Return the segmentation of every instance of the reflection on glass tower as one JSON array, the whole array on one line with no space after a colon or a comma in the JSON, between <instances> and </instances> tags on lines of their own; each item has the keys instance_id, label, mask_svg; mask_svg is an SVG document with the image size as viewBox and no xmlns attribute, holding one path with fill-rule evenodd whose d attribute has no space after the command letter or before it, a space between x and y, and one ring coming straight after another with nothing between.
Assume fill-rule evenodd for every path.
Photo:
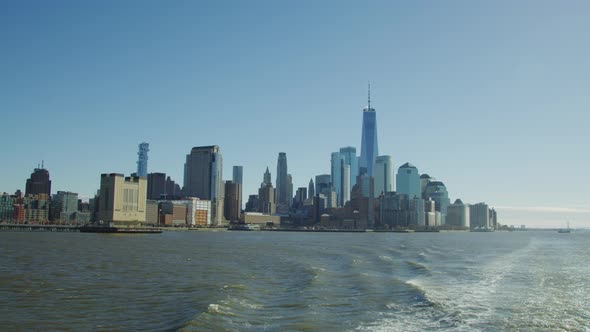
<instances>
[{"instance_id":1,"label":"reflection on glass tower","mask_svg":"<svg viewBox=\"0 0 590 332\"><path fill-rule=\"evenodd\" d=\"M376 114L375 109L371 108L370 101L370 86L369 84L368 97L368 106L363 111L362 139L361 144L361 149L360 168L366 168L368 176L373 176L373 169L375 160L378 155L377 129L376 122Z\"/></svg>"}]
</instances>

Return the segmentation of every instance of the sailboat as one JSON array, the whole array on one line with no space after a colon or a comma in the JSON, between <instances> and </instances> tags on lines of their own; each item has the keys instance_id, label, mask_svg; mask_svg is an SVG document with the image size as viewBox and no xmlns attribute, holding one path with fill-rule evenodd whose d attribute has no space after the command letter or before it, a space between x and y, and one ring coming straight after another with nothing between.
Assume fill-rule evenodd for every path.
<instances>
[{"instance_id":1,"label":"sailboat","mask_svg":"<svg viewBox=\"0 0 590 332\"><path fill-rule=\"evenodd\" d=\"M567 223L567 228L565 229L560 229L559 228L558 233L571 233L571 230L569 224L569 220Z\"/></svg>"}]
</instances>

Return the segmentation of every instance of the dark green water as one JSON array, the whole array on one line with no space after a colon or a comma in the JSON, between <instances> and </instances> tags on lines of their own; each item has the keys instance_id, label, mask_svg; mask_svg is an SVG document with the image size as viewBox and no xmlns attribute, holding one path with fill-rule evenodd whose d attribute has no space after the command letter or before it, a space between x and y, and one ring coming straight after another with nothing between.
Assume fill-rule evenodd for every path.
<instances>
[{"instance_id":1,"label":"dark green water","mask_svg":"<svg viewBox=\"0 0 590 332\"><path fill-rule=\"evenodd\" d=\"M68 233L21 233L1 232L0 237L0 330L56 330L153 331L168 330L201 331L235 330L244 331L278 330L329 331L356 330L404 331L442 330L464 331L485 330L589 331L590 324L590 233L559 234L551 232L443 233L401 234L393 233L362 233L198 232L167 232L157 235L119 235Z\"/></svg>"}]
</instances>

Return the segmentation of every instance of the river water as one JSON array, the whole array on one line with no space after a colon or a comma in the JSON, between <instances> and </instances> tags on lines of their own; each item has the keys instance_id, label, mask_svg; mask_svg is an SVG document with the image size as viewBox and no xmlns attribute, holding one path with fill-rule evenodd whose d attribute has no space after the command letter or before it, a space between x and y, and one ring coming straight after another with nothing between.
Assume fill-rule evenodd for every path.
<instances>
[{"instance_id":1,"label":"river water","mask_svg":"<svg viewBox=\"0 0 590 332\"><path fill-rule=\"evenodd\" d=\"M162 234L128 235L37 232L1 232L0 237L0 330L127 331L131 330L152 331L172 330L191 331L290 331L422 331L426 330L481 331L516 330L563 331L589 331L590 324L590 233L522 232L470 233L308 233L274 232L166 232Z\"/></svg>"}]
</instances>

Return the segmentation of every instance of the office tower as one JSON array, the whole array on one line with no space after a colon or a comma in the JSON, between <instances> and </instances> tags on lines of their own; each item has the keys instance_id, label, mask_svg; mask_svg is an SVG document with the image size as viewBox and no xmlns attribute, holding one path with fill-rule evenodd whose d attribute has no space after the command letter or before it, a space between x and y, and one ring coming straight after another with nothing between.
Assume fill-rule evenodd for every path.
<instances>
[{"instance_id":1,"label":"office tower","mask_svg":"<svg viewBox=\"0 0 590 332\"><path fill-rule=\"evenodd\" d=\"M490 222L489 224L491 228L497 229L497 213L495 209L493 208L489 210L490 214Z\"/></svg>"},{"instance_id":2,"label":"office tower","mask_svg":"<svg viewBox=\"0 0 590 332\"><path fill-rule=\"evenodd\" d=\"M414 196L413 198L409 198L409 225L412 226L423 227L425 224L426 214L424 201L422 198Z\"/></svg>"},{"instance_id":3,"label":"office tower","mask_svg":"<svg viewBox=\"0 0 590 332\"><path fill-rule=\"evenodd\" d=\"M51 194L51 182L48 170L44 169L44 164L42 163L41 167L35 168L29 179L27 179L26 184L25 195L35 195L44 194L50 196Z\"/></svg>"},{"instance_id":4,"label":"office tower","mask_svg":"<svg viewBox=\"0 0 590 332\"><path fill-rule=\"evenodd\" d=\"M295 199L295 207L298 208L302 207L304 203L307 198L307 188L305 187L299 187L296 192Z\"/></svg>"},{"instance_id":5,"label":"office tower","mask_svg":"<svg viewBox=\"0 0 590 332\"><path fill-rule=\"evenodd\" d=\"M237 183L241 185L243 185L243 166L233 166L233 173L232 182Z\"/></svg>"},{"instance_id":6,"label":"office tower","mask_svg":"<svg viewBox=\"0 0 590 332\"><path fill-rule=\"evenodd\" d=\"M257 195L249 195L248 200L245 207L245 212L258 212L259 198L259 196Z\"/></svg>"},{"instance_id":7,"label":"office tower","mask_svg":"<svg viewBox=\"0 0 590 332\"><path fill-rule=\"evenodd\" d=\"M53 214L54 220L59 220L60 223L70 223L76 221L76 215L78 211L78 194L76 193L62 191L58 191L57 194L53 195L52 204L55 210L52 214Z\"/></svg>"},{"instance_id":8,"label":"office tower","mask_svg":"<svg viewBox=\"0 0 590 332\"><path fill-rule=\"evenodd\" d=\"M166 199L180 199L182 195L180 188L180 186L173 181L169 175L166 179L165 184L165 195Z\"/></svg>"},{"instance_id":9,"label":"office tower","mask_svg":"<svg viewBox=\"0 0 590 332\"><path fill-rule=\"evenodd\" d=\"M447 209L450 204L450 201L448 197L448 193L446 187L443 182L437 181L433 181L428 183L426 187L425 192L427 198L432 198L436 203L436 211L440 212L440 224L444 225L446 222ZM437 225L439 224L437 221Z\"/></svg>"},{"instance_id":10,"label":"office tower","mask_svg":"<svg viewBox=\"0 0 590 332\"><path fill-rule=\"evenodd\" d=\"M308 197L312 199L315 195L315 186L313 181L314 180L310 178L309 184L308 187Z\"/></svg>"},{"instance_id":11,"label":"office tower","mask_svg":"<svg viewBox=\"0 0 590 332\"><path fill-rule=\"evenodd\" d=\"M339 151L341 156L344 160L344 164L350 166L350 180L349 178L350 185L351 189L356 183L356 179L359 174L359 158L356 154L356 147L341 147Z\"/></svg>"},{"instance_id":12,"label":"office tower","mask_svg":"<svg viewBox=\"0 0 590 332\"><path fill-rule=\"evenodd\" d=\"M101 179L99 199L99 219L106 223L113 222L116 224L136 224L145 222L146 212L147 178L138 176L126 177L122 174L110 173L112 174L101 174Z\"/></svg>"},{"instance_id":13,"label":"office tower","mask_svg":"<svg viewBox=\"0 0 590 332\"><path fill-rule=\"evenodd\" d=\"M145 177L148 173L148 161L149 143L144 142L139 144L138 158L137 165L137 170L136 175Z\"/></svg>"},{"instance_id":14,"label":"office tower","mask_svg":"<svg viewBox=\"0 0 590 332\"><path fill-rule=\"evenodd\" d=\"M431 182L435 180L436 179L431 177L427 174L422 174L420 177L420 182L422 197L423 199L427 199L426 194L426 186Z\"/></svg>"},{"instance_id":15,"label":"office tower","mask_svg":"<svg viewBox=\"0 0 590 332\"><path fill-rule=\"evenodd\" d=\"M147 176L147 199L154 200L167 199L166 194L166 173L149 173Z\"/></svg>"},{"instance_id":16,"label":"office tower","mask_svg":"<svg viewBox=\"0 0 590 332\"><path fill-rule=\"evenodd\" d=\"M268 185L272 185L271 177L271 173L269 171L268 167L267 167L265 172L263 176L263 181L261 186Z\"/></svg>"},{"instance_id":17,"label":"office tower","mask_svg":"<svg viewBox=\"0 0 590 332\"><path fill-rule=\"evenodd\" d=\"M202 199L215 201L222 199L222 156L219 146L202 146L192 148L190 154L186 155L184 183L183 193L188 197L196 197Z\"/></svg>"},{"instance_id":18,"label":"office tower","mask_svg":"<svg viewBox=\"0 0 590 332\"><path fill-rule=\"evenodd\" d=\"M343 175L344 159L342 155L338 152L333 152L331 155L331 181L334 189L337 194L337 200L338 206L342 206L343 192Z\"/></svg>"},{"instance_id":19,"label":"office tower","mask_svg":"<svg viewBox=\"0 0 590 332\"><path fill-rule=\"evenodd\" d=\"M470 225L471 229L485 229L489 228L489 209L488 205L483 202L471 205L470 206Z\"/></svg>"},{"instance_id":20,"label":"office tower","mask_svg":"<svg viewBox=\"0 0 590 332\"><path fill-rule=\"evenodd\" d=\"M436 226L436 204L431 198L427 198L429 199L424 200L425 220L425 226L428 227Z\"/></svg>"},{"instance_id":21,"label":"office tower","mask_svg":"<svg viewBox=\"0 0 590 332\"><path fill-rule=\"evenodd\" d=\"M375 179L375 195L378 196L383 193L390 192L394 191L394 172L393 161L391 156L377 156L374 166L373 175Z\"/></svg>"},{"instance_id":22,"label":"office tower","mask_svg":"<svg viewBox=\"0 0 590 332\"><path fill-rule=\"evenodd\" d=\"M331 175L327 174L321 174L323 175L318 175L316 176L315 185L315 193L316 195L323 194L327 197L332 190Z\"/></svg>"},{"instance_id":23,"label":"office tower","mask_svg":"<svg viewBox=\"0 0 590 332\"><path fill-rule=\"evenodd\" d=\"M242 202L241 191L241 185L232 181L226 181L225 184L224 210L225 219L233 223L238 222L241 218L241 206Z\"/></svg>"},{"instance_id":24,"label":"office tower","mask_svg":"<svg viewBox=\"0 0 590 332\"><path fill-rule=\"evenodd\" d=\"M344 165L342 171L342 183L341 192L342 194L340 204L339 206L343 206L347 203L346 202L350 201L351 190L352 190L350 183L350 174L351 166L349 165Z\"/></svg>"},{"instance_id":25,"label":"office tower","mask_svg":"<svg viewBox=\"0 0 590 332\"><path fill-rule=\"evenodd\" d=\"M287 203L288 207L291 207L293 204L293 187L292 176L293 175L289 174L287 176Z\"/></svg>"},{"instance_id":26,"label":"office tower","mask_svg":"<svg viewBox=\"0 0 590 332\"><path fill-rule=\"evenodd\" d=\"M361 142L361 154L359 166L366 168L368 176L373 176L373 169L376 158L378 155L377 126L375 109L371 108L370 101L370 86L369 84L368 97L368 106L363 109L362 139Z\"/></svg>"},{"instance_id":27,"label":"office tower","mask_svg":"<svg viewBox=\"0 0 590 332\"><path fill-rule=\"evenodd\" d=\"M277 196L276 203L280 205L288 205L288 177L287 160L286 153L280 152L278 156L277 166L276 189L276 194Z\"/></svg>"},{"instance_id":28,"label":"office tower","mask_svg":"<svg viewBox=\"0 0 590 332\"><path fill-rule=\"evenodd\" d=\"M411 198L415 197L420 198L422 197L421 189L420 176L416 167L410 163L406 163L399 167L398 172L396 176L396 192L400 194L404 194Z\"/></svg>"},{"instance_id":29,"label":"office tower","mask_svg":"<svg viewBox=\"0 0 590 332\"><path fill-rule=\"evenodd\" d=\"M233 166L233 171L232 182L240 185L240 194L239 192L240 198L240 202L243 196L243 166ZM240 204L240 208L241 210L241 206Z\"/></svg>"},{"instance_id":30,"label":"office tower","mask_svg":"<svg viewBox=\"0 0 590 332\"><path fill-rule=\"evenodd\" d=\"M258 200L258 211L264 214L276 214L275 193L275 189L270 185L265 185L259 189Z\"/></svg>"},{"instance_id":31,"label":"office tower","mask_svg":"<svg viewBox=\"0 0 590 332\"><path fill-rule=\"evenodd\" d=\"M448 206L447 211L446 221L446 225L457 227L461 227L470 228L470 207L468 204L464 204L460 199L456 199L454 203Z\"/></svg>"}]
</instances>

